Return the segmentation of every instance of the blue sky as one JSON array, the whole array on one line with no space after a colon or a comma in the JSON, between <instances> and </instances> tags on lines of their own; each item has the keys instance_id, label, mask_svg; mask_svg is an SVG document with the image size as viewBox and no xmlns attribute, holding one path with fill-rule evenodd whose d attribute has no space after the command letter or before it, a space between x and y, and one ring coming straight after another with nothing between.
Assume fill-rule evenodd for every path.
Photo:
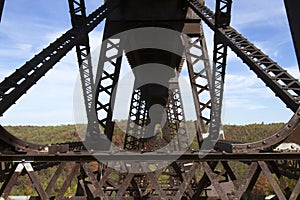
<instances>
[{"instance_id":1,"label":"blue sky","mask_svg":"<svg viewBox=\"0 0 300 200\"><path fill-rule=\"evenodd\" d=\"M38 1L26 0L6 1L5 8L0 26L0 81L10 74L54 40L71 27L67 0L42 0ZM65 57L25 95L0 118L0 124L23 125L29 124L34 125L45 125L74 124L73 109L73 93L78 72L77 62L74 50ZM239 1L235 0L233 4L232 13L232 26L287 70L296 78L300 78L283 3L283 0L265 0ZM292 114L279 99L275 97L272 91L265 86L234 53L230 52L228 56L228 64L226 77L223 122L227 124L236 124L286 122ZM92 50L101 44L103 24L90 34ZM209 50L212 56L212 40L213 34L208 28L204 26ZM100 5L103 1L89 0L87 4L87 12L89 13ZM207 0L207 5L214 10L214 1Z\"/></svg>"}]
</instances>

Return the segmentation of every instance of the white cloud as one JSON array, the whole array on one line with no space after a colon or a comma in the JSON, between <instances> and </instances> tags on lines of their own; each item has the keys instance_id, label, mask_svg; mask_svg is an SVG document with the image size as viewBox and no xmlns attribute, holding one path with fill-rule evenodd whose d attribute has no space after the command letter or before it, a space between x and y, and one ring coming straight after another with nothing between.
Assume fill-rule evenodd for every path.
<instances>
[{"instance_id":1,"label":"white cloud","mask_svg":"<svg viewBox=\"0 0 300 200\"><path fill-rule=\"evenodd\" d=\"M67 56L48 73L26 94L5 114L4 118L0 118L1 122L5 123L24 124L49 124L72 123L73 107L73 89L78 72L77 59L74 51ZM0 74L0 80L11 73L18 67L51 42L58 37L68 29L59 25L55 26L42 23L41 19L36 21L29 26L19 23L14 19L5 19L1 24L0 34L3 35L0 45L0 55L3 59L0 62L1 69ZM225 106L229 109L231 114L235 112L242 116L253 114L253 119L255 113L259 115L260 111L264 111L271 107L276 108L281 106L277 103L281 100L275 100L274 94L268 89L264 85L260 80L253 75L245 75L241 73L231 73L231 71L240 71L240 65L233 70L232 63L240 60L232 51L228 51L228 65L232 69L229 74L226 75ZM251 1L234 1L233 7L232 20L233 26L243 30L248 27L269 26L276 26L280 29L285 22L286 24L284 9L281 2L270 0L261 1L255 0ZM273 56L277 57L278 53L279 43L271 39L267 36L261 39L267 42L258 41L253 42L264 51ZM91 50L97 48L101 43L102 30L95 30L90 35ZM206 26L205 31L210 57L212 60L213 40L213 34ZM94 10L97 6L103 3L89 1L87 7L89 11ZM300 78L298 67L292 67L287 70L297 78ZM93 56L94 67L98 60L96 56ZM233 123L238 123L242 121L237 117ZM99 49L92 55L99 55ZM274 35L274 32L270 32L269 35ZM245 32L251 35L253 32ZM285 43L286 39L280 41Z\"/></svg>"},{"instance_id":2,"label":"white cloud","mask_svg":"<svg viewBox=\"0 0 300 200\"><path fill-rule=\"evenodd\" d=\"M299 68L298 66L294 66L290 67L286 68L286 69L288 72L289 73L295 78L299 80L300 79L300 75Z\"/></svg>"},{"instance_id":3,"label":"white cloud","mask_svg":"<svg viewBox=\"0 0 300 200\"><path fill-rule=\"evenodd\" d=\"M252 74L248 75L244 75L226 74L225 91L225 96L224 100L227 106L233 109L236 108L248 110L249 109L253 110L254 109L260 109L267 108L267 106L263 104L264 103L257 100L260 99L260 100L270 98L275 98L271 91L266 88L261 82L261 81Z\"/></svg>"},{"instance_id":4,"label":"white cloud","mask_svg":"<svg viewBox=\"0 0 300 200\"><path fill-rule=\"evenodd\" d=\"M286 44L291 45L291 37L289 33L288 21L287 20L283 1L263 0L265 1L253 0L251 1L234 1L232 6L231 21L231 26L238 30L238 31L252 42L256 46L262 49L262 51L266 53L272 57L277 59L285 53L281 50ZM204 28L206 36L208 47L210 53L210 57L212 60L213 48L213 32L209 31L211 30L205 26ZM236 61L240 59L235 55L236 54L229 49L227 58L229 63L231 61ZM210 1L205 2L213 11L215 10L214 3Z\"/></svg>"},{"instance_id":5,"label":"white cloud","mask_svg":"<svg viewBox=\"0 0 300 200\"><path fill-rule=\"evenodd\" d=\"M70 52L43 77L25 94L18 100L16 105L14 105L5 113L3 118L0 119L2 123L1 124L41 124L45 125L52 124L75 123L73 116L73 95L75 84L79 74L79 69L75 49ZM94 59L94 66L96 66L98 61L99 51L93 52L93 49L100 45L102 40L102 32L96 31L90 35L90 41L92 52ZM64 33L63 30L44 35L44 41L49 43ZM25 52L27 53L28 49L32 48L32 45L20 44L16 44L16 46L19 50L20 55ZM10 75L15 69L5 69L0 71L0 79L2 80L6 76Z\"/></svg>"},{"instance_id":6,"label":"white cloud","mask_svg":"<svg viewBox=\"0 0 300 200\"><path fill-rule=\"evenodd\" d=\"M233 2L232 9L232 22L233 26L239 28L259 26L280 26L284 25L286 20L285 15L285 9L282 1L267 0L261 1L256 0L254 1L237 1Z\"/></svg>"}]
</instances>

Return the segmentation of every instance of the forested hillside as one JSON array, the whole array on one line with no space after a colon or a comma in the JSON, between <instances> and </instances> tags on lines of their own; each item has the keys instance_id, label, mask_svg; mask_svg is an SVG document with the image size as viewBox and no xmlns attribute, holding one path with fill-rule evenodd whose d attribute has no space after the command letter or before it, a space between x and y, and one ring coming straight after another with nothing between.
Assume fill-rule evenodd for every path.
<instances>
[{"instance_id":1,"label":"forested hillside","mask_svg":"<svg viewBox=\"0 0 300 200\"><path fill-rule=\"evenodd\" d=\"M80 141L80 137L75 125L62 125L60 126L6 126L5 128L14 135L26 141L43 144L62 143L76 141ZM240 126L234 125L224 125L223 128L225 134L226 140L231 140L245 142L256 141L271 135L284 126L283 123L266 124L260 123L262 124L253 124ZM24 176L19 179L13 190L11 195L35 195L36 193L32 187L28 176ZM125 135L127 121L118 121L114 134L113 141L117 146L123 147L123 143ZM255 187L256 193L265 195L272 194L273 192L267 180L264 176L261 176ZM231 162L231 165L237 176L242 176L246 171L247 166L244 164ZM44 187L51 178L51 174L57 169L55 167L39 172L43 183L45 183ZM68 190L68 195L72 195L76 190L76 185L75 181ZM192 130L193 122L190 121L186 123L188 130ZM63 178L59 178L59 185L63 183ZM197 146L195 142L191 145L195 147ZM200 171L197 177L201 176ZM293 181L288 184L295 184Z\"/></svg>"},{"instance_id":2,"label":"forested hillside","mask_svg":"<svg viewBox=\"0 0 300 200\"><path fill-rule=\"evenodd\" d=\"M22 139L26 141L31 142L43 144L63 143L65 142L80 141L79 133L80 131L76 129L76 125L62 125L60 126L7 126L5 127L9 132ZM257 141L267 137L273 134L285 125L282 123L265 124L261 123L262 124L252 124L240 126L234 125L224 125L223 128L226 140L231 140L235 141L248 142ZM117 122L116 124L113 140L114 143L121 147L123 146L127 121L123 120ZM189 120L186 124L188 131L194 131L194 123Z\"/></svg>"}]
</instances>

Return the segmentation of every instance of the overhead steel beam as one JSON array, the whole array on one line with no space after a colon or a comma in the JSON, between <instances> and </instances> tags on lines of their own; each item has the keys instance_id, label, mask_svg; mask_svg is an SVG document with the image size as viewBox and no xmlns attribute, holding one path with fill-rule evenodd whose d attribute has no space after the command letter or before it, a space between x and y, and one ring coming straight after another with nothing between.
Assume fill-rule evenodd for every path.
<instances>
[{"instance_id":1,"label":"overhead steel beam","mask_svg":"<svg viewBox=\"0 0 300 200\"><path fill-rule=\"evenodd\" d=\"M294 46L295 49L298 62L299 69L300 71L300 25L299 27L300 21L299 9L300 7L300 1L294 0L284 0L286 10L290 28L292 37L293 38Z\"/></svg>"},{"instance_id":2,"label":"overhead steel beam","mask_svg":"<svg viewBox=\"0 0 300 200\"><path fill-rule=\"evenodd\" d=\"M274 61L265 54L253 44L251 43L233 28L229 26L222 30L216 29L215 26L215 16L213 12L208 8L200 3L196 0L186 0L187 2L194 11L214 32L220 35L220 39L232 49L257 75L286 105L289 108L294 112L296 112L300 104L300 82L291 75Z\"/></svg>"}]
</instances>

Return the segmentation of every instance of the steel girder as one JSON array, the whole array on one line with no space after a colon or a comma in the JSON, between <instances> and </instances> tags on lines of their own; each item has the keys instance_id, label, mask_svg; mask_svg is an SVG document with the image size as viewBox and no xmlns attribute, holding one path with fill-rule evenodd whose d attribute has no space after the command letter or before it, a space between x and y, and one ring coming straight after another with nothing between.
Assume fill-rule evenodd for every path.
<instances>
[{"instance_id":1,"label":"steel girder","mask_svg":"<svg viewBox=\"0 0 300 200\"><path fill-rule=\"evenodd\" d=\"M144 149L144 143L142 138L145 132L146 126L147 125L148 111L146 108L145 100L142 100L141 95L141 89L137 89L133 92L132 96L128 119L126 132L124 142L124 148L125 150L136 151L140 151Z\"/></svg>"},{"instance_id":2,"label":"steel girder","mask_svg":"<svg viewBox=\"0 0 300 200\"><path fill-rule=\"evenodd\" d=\"M58 181L58 177L64 173L66 174L63 186L58 191L55 195L57 199L64 199L66 191L71 184L72 180L76 179L78 183L78 187L82 191L78 191L74 198L90 199L93 198L119 198L128 199L145 197L179 199L182 197L189 199L201 199L200 195L207 188L200 183L209 181L213 185L221 199L240 199L249 195L260 174L263 173L267 178L277 196L281 199L289 198L292 200L299 198L300 186L300 179L296 184L295 188L286 193L287 186L282 180L279 166L271 161L280 158L287 160L290 159L298 161L300 154L269 154L265 155L261 154L227 154L209 155L198 163L198 155L183 155L181 159L194 163L189 167L185 167L179 158L178 163L168 166L167 169L162 169L152 172L141 174L124 173L120 175L118 182L113 182L116 172L110 168L106 168L103 174L99 175L98 167L92 167L87 161L92 161L96 158L89 153L86 155L69 153L61 156L51 154L36 156L32 155L11 155L1 156L1 159L14 161L19 160L16 164L6 168L10 173L0 190L3 198L8 196L12 186L16 183L17 179L22 173L28 174L40 198L44 199L48 199L55 186ZM218 173L215 168L220 160L227 161L231 159L240 160L245 160L249 166L245 176L239 179L243 183L236 186L236 191L230 194L222 187L219 178L226 174L233 180L234 174L227 162L222 163L224 169ZM37 171L31 163L33 159L36 163L40 159L49 162L54 160L60 163L47 187L45 189L39 180ZM267 71L272 69L276 77L287 81L284 73L276 71L276 66L267 67ZM150 169L150 165L140 164L135 162L130 164L133 169ZM102 84L99 91L105 92L112 97L111 86L106 87ZM194 177L197 169L203 169L204 175L199 181ZM114 77L110 75L103 70L105 76L101 76L99 80L105 80L108 78L114 81ZM164 183L160 182L163 177L159 176L168 174L168 178ZM293 86L294 82L289 82L288 87L296 90L298 88ZM128 155L123 155L126 157L113 157L118 160L128 159ZM107 110L106 105L102 105L98 111L102 109ZM112 158L112 155L108 154L100 157ZM265 63L265 59L258 61ZM161 155L156 155L155 158L161 157ZM299 121L299 117L293 121ZM71 161L68 165L65 161ZM106 118L111 120L110 115ZM112 45L114 49L117 46ZM106 113L110 114L108 109ZM131 159L137 159L137 156ZM118 66L114 65L115 69ZM105 120L104 125L107 125Z\"/></svg>"},{"instance_id":3,"label":"steel girder","mask_svg":"<svg viewBox=\"0 0 300 200\"><path fill-rule=\"evenodd\" d=\"M71 18L72 25L74 30L77 31L80 36L79 42L77 42L76 47L77 58L79 67L82 89L83 93L84 101L88 124L87 132L93 135L101 133L100 132L94 108L95 93L93 73L93 68L92 64L88 32L87 31L87 20L84 0L68 0Z\"/></svg>"},{"instance_id":4,"label":"steel girder","mask_svg":"<svg viewBox=\"0 0 300 200\"><path fill-rule=\"evenodd\" d=\"M110 166L130 167L135 173L129 172L120 172L108 166L104 171L100 170L103 164L96 162L89 162L85 161L75 162L70 162L60 161L57 167L52 168L50 181L46 185L41 182L39 178L45 171L39 171L29 162L17 162L13 165L6 181L0 188L1 197L6 199L19 178L27 174L31 181L32 187L36 189L38 197L42 199L67 199L66 193L69 187L72 187L74 182L78 182L77 192L71 196L72 198L89 199L103 198L108 199L132 199L137 198L141 199L146 198L157 199L161 198L172 199L205 199L209 198L228 199L239 199L252 198L253 188L261 175L265 176L274 192L279 199L286 199L295 200L299 198L300 194L300 180L293 186L288 184L277 169L277 164L273 161L264 160L257 156L258 161L250 160L244 163L237 160L233 162L224 161L220 162L216 161L210 162L202 160L198 161L193 160L183 163L179 160L163 167L161 161L136 162L124 161L119 159L110 163ZM244 173L242 173L236 168L236 164L244 166ZM230 187L225 186L224 182L232 184ZM156 167L156 171L151 171L150 168ZM139 171L148 171L141 173L136 173ZM205 195L210 192L209 196Z\"/></svg>"},{"instance_id":5,"label":"steel girder","mask_svg":"<svg viewBox=\"0 0 300 200\"><path fill-rule=\"evenodd\" d=\"M233 28L229 26L220 30L216 28L215 16L213 12L208 8L204 5L200 4L197 0L186 0L190 6L199 16L215 33L219 35L222 42L230 47L257 75L286 105L289 108L294 112L296 112L299 106L300 85L299 81L292 76L275 62L260 50L251 43Z\"/></svg>"},{"instance_id":6,"label":"steel girder","mask_svg":"<svg viewBox=\"0 0 300 200\"><path fill-rule=\"evenodd\" d=\"M114 38L112 37L108 39L102 41L101 49L96 78L96 101L95 105L99 124L103 129L104 134L106 135L107 139L111 141L112 139L114 127L114 123L112 120L113 111L112 109L114 105L116 92L117 88L117 84L119 77L121 66L123 51L121 38Z\"/></svg>"},{"instance_id":7,"label":"steel girder","mask_svg":"<svg viewBox=\"0 0 300 200\"><path fill-rule=\"evenodd\" d=\"M0 84L0 116L16 102L29 89L55 65L62 58L77 44L81 41L81 35L78 35L78 31L72 28L30 60L8 77L3 80ZM109 11L106 4L104 4L87 17L86 26L86 32L91 32L109 13Z\"/></svg>"},{"instance_id":8,"label":"steel girder","mask_svg":"<svg viewBox=\"0 0 300 200\"><path fill-rule=\"evenodd\" d=\"M148 152L163 148L164 144L164 140L168 144L170 144L173 151L187 149L189 142L189 138L187 134L185 124L185 120L180 91L179 87L178 82L171 81L170 84L168 101L165 110L166 110L165 123L161 130L162 138L157 138L155 135L149 138L145 138L145 133L147 130L147 126L149 123L149 116L148 111L146 108L145 101L141 99L141 91L138 89L133 92L132 98L126 132L124 144L124 149L128 150Z\"/></svg>"},{"instance_id":9,"label":"steel girder","mask_svg":"<svg viewBox=\"0 0 300 200\"><path fill-rule=\"evenodd\" d=\"M215 32L214 37L214 50L213 55L212 78L212 82L210 90L212 102L211 119L209 131L210 134L209 137L214 140L218 139L222 125L221 118L223 100L224 86L225 73L226 69L227 51L227 45L221 40L218 32ZM222 29L226 28L230 23L231 8L232 0L217 0L216 2L215 29L219 29L222 33Z\"/></svg>"},{"instance_id":10,"label":"steel girder","mask_svg":"<svg viewBox=\"0 0 300 200\"><path fill-rule=\"evenodd\" d=\"M212 76L211 66L209 60L207 47L204 34L202 24L200 27L200 34L196 37L192 37L188 40L186 39L184 40L185 46L185 55L188 69L189 77L193 93L193 97L196 111L197 115L197 120L196 124L197 134L198 143L200 144L202 140L202 134L208 131L207 130L206 126L210 123L211 119L210 120L211 106L211 94L210 92Z\"/></svg>"},{"instance_id":11,"label":"steel girder","mask_svg":"<svg viewBox=\"0 0 300 200\"><path fill-rule=\"evenodd\" d=\"M190 139L189 134L186 129L187 129L186 124L184 111L179 83L177 78L169 80L169 95L166 107L166 113L167 117L165 125L162 130L162 136L165 141L170 145L171 151L184 151L188 149L190 143ZM157 148L162 148L162 146L158 146Z\"/></svg>"}]
</instances>

